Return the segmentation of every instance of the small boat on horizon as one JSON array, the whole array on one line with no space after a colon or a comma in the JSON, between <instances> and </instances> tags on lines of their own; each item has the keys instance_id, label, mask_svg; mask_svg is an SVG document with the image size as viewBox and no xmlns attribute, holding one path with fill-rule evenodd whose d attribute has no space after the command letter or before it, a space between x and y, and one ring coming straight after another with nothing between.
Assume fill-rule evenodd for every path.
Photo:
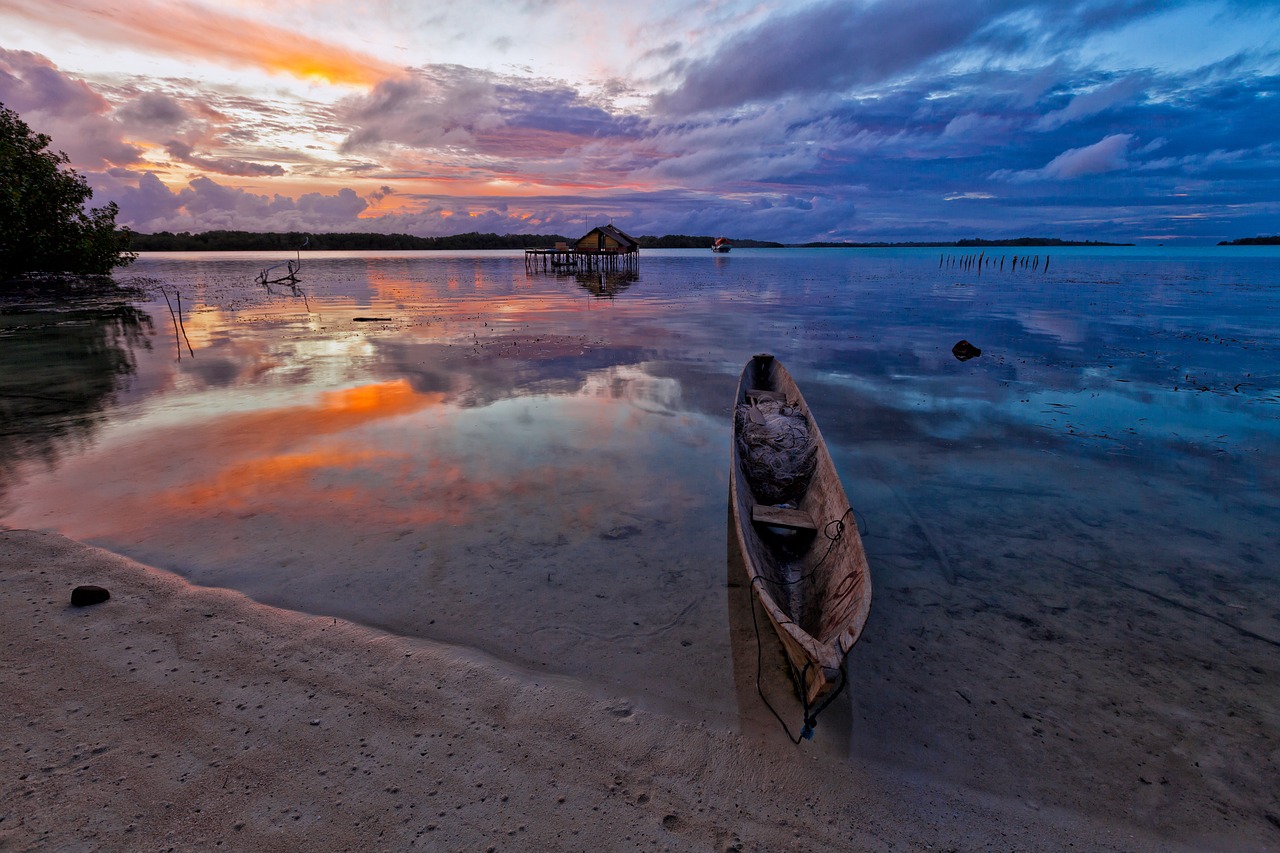
<instances>
[{"instance_id":1,"label":"small boat on horizon","mask_svg":"<svg viewBox=\"0 0 1280 853\"><path fill-rule=\"evenodd\" d=\"M732 247L731 243L727 238L719 237L713 242L712 251L718 253L726 253L730 251Z\"/></svg>"}]
</instances>

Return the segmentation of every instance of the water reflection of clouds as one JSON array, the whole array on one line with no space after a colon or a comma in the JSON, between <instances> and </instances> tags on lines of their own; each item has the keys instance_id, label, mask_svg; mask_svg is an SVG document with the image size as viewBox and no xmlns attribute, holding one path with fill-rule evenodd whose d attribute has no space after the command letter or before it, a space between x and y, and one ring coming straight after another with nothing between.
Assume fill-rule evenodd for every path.
<instances>
[{"instance_id":1,"label":"water reflection of clouds","mask_svg":"<svg viewBox=\"0 0 1280 853\"><path fill-rule=\"evenodd\" d=\"M526 276L519 256L305 259L309 304L251 286L259 261L170 262L160 275L201 296L182 300L198 357L177 362L164 301L151 305L156 352L140 356L126 407L106 407L95 441L14 489L20 511L5 523L54 528L265 600L471 645L544 669L627 681L643 694L678 698L724 692L705 678L705 659L722 654L728 408L741 365L755 351L774 351L797 377L860 509L874 526L877 557L886 609L934 563L903 505L934 529L964 585L1020 591L1039 566L1056 596L1060 553L1083 563L1133 553L1131 580L1164 589L1161 571L1201 552L1232 576L1262 573L1274 525L1276 401L1274 299L1256 289L1198 293L1110 263L1105 275L1083 278L1055 256L1053 274L1025 280L986 274L959 287L936 271L938 255L918 260L901 253L743 252L726 264L708 256L645 255L642 279L606 305L590 297L573 277ZM1257 329L1236 343L1196 332L1209 315L1223 318L1217 330ZM962 336L984 349L982 357L957 363L950 348ZM1014 597L1009 608L1037 614L1035 602Z\"/></svg>"},{"instance_id":2,"label":"water reflection of clouds","mask_svg":"<svg viewBox=\"0 0 1280 853\"><path fill-rule=\"evenodd\" d=\"M1027 332L1042 334L1064 343L1075 344L1082 343L1086 337L1084 321L1079 315L1056 311L1038 310L1019 312L1018 317Z\"/></svg>"},{"instance_id":3,"label":"water reflection of clouds","mask_svg":"<svg viewBox=\"0 0 1280 853\"><path fill-rule=\"evenodd\" d=\"M279 514L305 513L310 516L326 515L339 508L344 512L367 501L359 500L359 490L323 482L335 473L368 467L386 461L391 454L331 447L304 453L285 452L237 461L226 460L218 470L193 481L154 495L154 506L172 516L206 512L264 510Z\"/></svg>"},{"instance_id":4,"label":"water reflection of clouds","mask_svg":"<svg viewBox=\"0 0 1280 853\"><path fill-rule=\"evenodd\" d=\"M649 374L639 365L620 365L608 370L595 372L586 377L581 393L585 396L628 400L650 412L672 413L682 409L681 387L678 380L670 377L656 377Z\"/></svg>"},{"instance_id":5,"label":"water reflection of clouds","mask_svg":"<svg viewBox=\"0 0 1280 853\"><path fill-rule=\"evenodd\" d=\"M340 467L352 465L353 453L326 448L304 450L322 437L353 431L382 419L401 417L440 403L442 396L417 394L404 382L390 382L322 393L314 404L232 411L209 400L198 418L192 410L160 411L151 418L145 415L102 439L102 447L69 463L70 476L44 483L45 494L32 494L13 517L19 520L59 506L89 526L93 535L130 526L124 519L144 517L155 509L151 501L159 494L170 508L206 509L216 504L220 493L234 506L241 505L249 493L270 493L273 483L300 482L305 472L318 470L330 464ZM98 502L78 500L77 489L88 483L111 499ZM126 475L137 470L152 474L142 480ZM181 460L181 465L156 465L156 460Z\"/></svg>"},{"instance_id":6,"label":"water reflection of clouds","mask_svg":"<svg viewBox=\"0 0 1280 853\"><path fill-rule=\"evenodd\" d=\"M326 523L349 529L352 524L403 525L463 524L478 506L500 506L518 516L525 501L544 501L578 489L580 482L609 483L610 472L633 468L618 457L621 446L640 454L655 436L636 442L637 419L679 404L679 386L674 380L650 377L636 366L564 369L562 357L535 363L551 372L523 370L520 374L426 373L433 390L419 389L406 377L319 393L311 403L270 407L272 395L239 402L254 409L238 412L213 397L193 409L168 409L145 415L67 464L64 475L27 491L25 505L7 520L19 525L57 514L60 526L81 538L112 537L125 530L200 523L213 515L269 515L288 528ZM564 508L575 525L594 519L592 504L567 501ZM86 485L100 500L76 500ZM128 471L153 471L145 478L120 477ZM183 464L155 465L165 459Z\"/></svg>"},{"instance_id":7,"label":"water reflection of clouds","mask_svg":"<svg viewBox=\"0 0 1280 853\"><path fill-rule=\"evenodd\" d=\"M180 334L184 335L183 343L189 342L192 348L196 350L206 349L216 341L226 341L228 334L229 319L225 310L218 306L199 302L196 310L191 310L192 306L189 300L182 307ZM179 308L175 298L174 311ZM165 331L172 331L171 324Z\"/></svg>"},{"instance_id":8,"label":"water reflection of clouds","mask_svg":"<svg viewBox=\"0 0 1280 853\"><path fill-rule=\"evenodd\" d=\"M168 367L173 385L151 385L195 417L252 407L325 388L402 383L414 395L437 398L460 412L522 399L592 395L631 402L630 418L643 421L640 411L719 416L741 359L760 349L774 350L801 376L808 374L825 386L823 432L846 435L850 442L881 434L899 440L952 441L967 437L1037 443L1133 431L1164 441L1173 433L1251 429L1235 400L1218 395L1263 372L1247 364L1274 336L1264 329L1238 346L1196 335L1205 299L1231 328L1257 326L1249 309L1260 297L1256 289L1193 288L1120 265L1087 277L1055 260L1055 276L1027 279L995 274L963 281L936 272L937 256L920 263L898 256L786 253L735 256L732 277L720 275L729 266L675 256L647 264L643 281L602 312L571 277L525 276L512 256L323 258L306 267L313 305L232 285L235 278L256 268L256 261L180 264L173 278L196 283L202 302L185 301L188 330L200 356ZM949 349L962 336L984 348L983 357L960 366ZM545 429L545 412L512 405L509 415L528 430ZM1204 417L1199 402L1180 392L1193 380L1219 396ZM287 430L317 428L291 424L290 406L271 415ZM354 315L393 316L384 325L354 323ZM1265 380L1243 392L1261 400L1269 390ZM1174 407L1167 419L1146 416L1155 405ZM1073 407L1070 417L1044 401L1067 400ZM1143 316L1158 305L1161 317Z\"/></svg>"},{"instance_id":9,"label":"water reflection of clouds","mask_svg":"<svg viewBox=\"0 0 1280 853\"><path fill-rule=\"evenodd\" d=\"M257 321L237 335L231 335L224 329L196 348L195 357L175 359L172 384L180 393L197 393L202 389L232 388L260 385L297 386L302 385L320 386L348 384L361 378L358 365L374 351L368 338L358 335L325 335L325 328L311 329L296 317Z\"/></svg>"},{"instance_id":10,"label":"water reflection of clouds","mask_svg":"<svg viewBox=\"0 0 1280 853\"><path fill-rule=\"evenodd\" d=\"M601 370L642 361L645 352L634 348L601 346L582 337L543 334L537 337L499 336L458 345L436 342L422 342L402 337L383 339L375 342L379 374L404 378L418 391L445 391L453 404L463 407L483 406L507 398L537 394L576 394L585 386L589 375Z\"/></svg>"}]
</instances>

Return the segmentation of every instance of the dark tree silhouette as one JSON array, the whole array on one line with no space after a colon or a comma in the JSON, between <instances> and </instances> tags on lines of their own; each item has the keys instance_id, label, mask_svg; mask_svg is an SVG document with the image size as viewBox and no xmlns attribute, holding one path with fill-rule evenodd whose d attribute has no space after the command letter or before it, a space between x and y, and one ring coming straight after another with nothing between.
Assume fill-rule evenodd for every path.
<instances>
[{"instance_id":1,"label":"dark tree silhouette","mask_svg":"<svg viewBox=\"0 0 1280 853\"><path fill-rule=\"evenodd\" d=\"M33 131L15 112L0 104L0 281L32 273L67 273L81 275L101 275L131 262L136 257L129 249L129 231L116 229L115 220L119 208L113 203L87 210L85 206L93 194L86 180L67 165L69 161L65 153L49 151L50 137Z\"/></svg>"}]
</instances>

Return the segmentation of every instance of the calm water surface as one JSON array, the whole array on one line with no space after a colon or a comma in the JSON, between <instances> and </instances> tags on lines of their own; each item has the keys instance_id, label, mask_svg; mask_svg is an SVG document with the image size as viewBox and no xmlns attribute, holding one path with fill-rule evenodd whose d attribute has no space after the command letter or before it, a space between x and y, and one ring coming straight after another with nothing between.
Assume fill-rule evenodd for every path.
<instances>
[{"instance_id":1,"label":"calm water surface","mask_svg":"<svg viewBox=\"0 0 1280 853\"><path fill-rule=\"evenodd\" d=\"M1219 788L1278 787L1275 648L1280 641L1280 252L1268 248L1053 250L1034 272L1011 264L1016 250L996 250L992 267L940 266L942 250L765 250L645 252L633 277L528 274L520 253L306 253L298 289L255 285L257 271L292 254L150 254L117 275L144 295L96 306L6 305L0 315L0 524L53 530L273 604L478 648L534 671L577 678L717 725L761 726L754 690L755 650L726 553L729 408L740 369L752 354L767 350L782 359L804 390L864 526L876 593L866 634L850 659L854 698L825 725L837 749L966 777L1018 769L984 765L984 738L1024 738L1019 754L1042 772L1085 773L1068 742L1140 739L1133 753L1100 758L1151 809L1170 794L1133 780L1218 762L1224 775L1236 750L1252 750L1257 772L1244 782L1206 779L1204 796L1230 800ZM950 350L962 338L983 350L963 363Z\"/></svg>"}]
</instances>

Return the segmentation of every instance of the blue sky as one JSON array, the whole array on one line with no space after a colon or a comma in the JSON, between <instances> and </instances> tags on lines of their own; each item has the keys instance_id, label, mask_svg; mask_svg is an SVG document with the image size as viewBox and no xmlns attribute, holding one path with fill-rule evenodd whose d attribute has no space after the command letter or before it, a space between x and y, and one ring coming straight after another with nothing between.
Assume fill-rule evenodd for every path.
<instances>
[{"instance_id":1,"label":"blue sky","mask_svg":"<svg viewBox=\"0 0 1280 853\"><path fill-rule=\"evenodd\" d=\"M139 230L373 230L435 235L474 231L578 234L608 219L633 234L694 233L777 240L915 240L1039 236L1178 245L1280 232L1280 9L1275 2L1033 2L1010 0L803 3L743 2L607 4L532 0L428 6L403 0L267 0L221 3L0 0L0 100L67 153L95 188L95 202L116 201L122 223Z\"/></svg>"}]
</instances>

